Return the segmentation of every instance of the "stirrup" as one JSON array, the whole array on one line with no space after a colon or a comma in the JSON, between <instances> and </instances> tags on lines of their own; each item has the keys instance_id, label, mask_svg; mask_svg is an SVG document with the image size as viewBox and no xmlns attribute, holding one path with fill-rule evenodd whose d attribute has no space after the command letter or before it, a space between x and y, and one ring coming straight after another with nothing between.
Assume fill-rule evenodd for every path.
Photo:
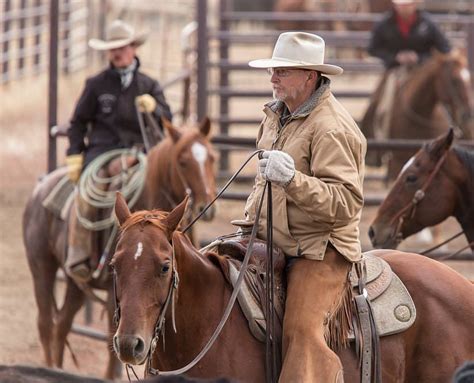
<instances>
[{"instance_id":1,"label":"stirrup","mask_svg":"<svg viewBox=\"0 0 474 383\"><path fill-rule=\"evenodd\" d=\"M88 263L88 259L78 263L73 266L70 267L67 273L74 281L82 283L86 283L87 282L91 279L92 275L92 271Z\"/></svg>"}]
</instances>

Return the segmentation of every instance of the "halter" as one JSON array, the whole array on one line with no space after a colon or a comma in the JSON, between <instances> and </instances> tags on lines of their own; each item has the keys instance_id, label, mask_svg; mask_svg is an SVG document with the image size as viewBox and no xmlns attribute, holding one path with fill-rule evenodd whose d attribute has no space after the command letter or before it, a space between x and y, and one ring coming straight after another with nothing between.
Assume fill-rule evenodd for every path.
<instances>
[{"instance_id":1,"label":"halter","mask_svg":"<svg viewBox=\"0 0 474 383\"><path fill-rule=\"evenodd\" d=\"M390 220L390 224L396 220L398 220L394 236L396 241L397 245L403 240L403 233L401 232L401 228L403 224L405 219L412 219L414 215L419 202L423 200L426 191L432 182L434 178L440 170L447 156L448 152L447 150L439 159L436 164L433 170L427 179L424 183L421 188L416 191L411 201L403 208Z\"/></svg>"}]
</instances>

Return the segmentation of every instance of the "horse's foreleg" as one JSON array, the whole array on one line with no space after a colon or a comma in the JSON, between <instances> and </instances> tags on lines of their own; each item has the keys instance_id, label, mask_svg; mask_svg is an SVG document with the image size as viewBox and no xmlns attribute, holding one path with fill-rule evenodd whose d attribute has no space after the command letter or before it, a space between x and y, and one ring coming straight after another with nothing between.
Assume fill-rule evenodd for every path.
<instances>
[{"instance_id":1,"label":"horse's foreleg","mask_svg":"<svg viewBox=\"0 0 474 383\"><path fill-rule=\"evenodd\" d=\"M74 317L77 312L82 306L84 302L84 294L70 278L68 278L66 292L63 304L58 314L54 337L54 362L57 367L62 368L63 363L64 349L66 338L71 328Z\"/></svg>"},{"instance_id":2,"label":"horse's foreleg","mask_svg":"<svg viewBox=\"0 0 474 383\"><path fill-rule=\"evenodd\" d=\"M108 350L109 354L109 358L105 376L106 379L112 380L115 378L120 378L122 371L122 365L115 353L113 349L112 343L112 339L114 334L116 330L116 327L113 319L115 306L114 295L112 291L108 291L108 305L107 309L108 319L109 338L108 342L109 348Z\"/></svg>"}]
</instances>

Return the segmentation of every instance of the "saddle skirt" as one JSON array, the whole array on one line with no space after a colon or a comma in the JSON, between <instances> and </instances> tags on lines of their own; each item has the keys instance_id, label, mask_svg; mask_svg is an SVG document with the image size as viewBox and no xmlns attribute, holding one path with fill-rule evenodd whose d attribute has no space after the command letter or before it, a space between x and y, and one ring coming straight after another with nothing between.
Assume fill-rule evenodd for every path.
<instances>
[{"instance_id":1,"label":"saddle skirt","mask_svg":"<svg viewBox=\"0 0 474 383\"><path fill-rule=\"evenodd\" d=\"M379 337L391 335L405 331L413 324L416 318L416 308L408 290L386 261L376 256L373 252L364 252L362 262L365 262L366 276L365 288L374 314L377 331ZM250 329L255 338L263 342L265 341L266 324L264 310L265 301L261 298L265 295L260 291L264 288L265 258L265 243L256 240L247 272L238 295L238 302L248 321ZM221 268L230 285L235 286L239 273L241 262L245 254L248 238L237 236L231 240L227 239L218 239L201 251L211 250L227 257L228 267ZM286 292L284 269L284 256L280 249L275 253L275 280L276 296L274 300L278 305L276 309L277 325L282 325ZM354 295L358 295L358 278L354 267L349 276L353 287ZM349 337L350 341L354 339L353 333ZM277 332L281 334L281 327Z\"/></svg>"},{"instance_id":2,"label":"saddle skirt","mask_svg":"<svg viewBox=\"0 0 474 383\"><path fill-rule=\"evenodd\" d=\"M366 278L365 287L370 301L374 316L376 328L379 337L386 336L402 332L408 329L414 322L416 318L416 308L412 298L409 292L401 280L394 272L386 261L376 256L376 251L370 251L363 254L362 263L364 261L366 270ZM349 275L353 288L354 294L358 295L358 278L354 268ZM354 338L353 333L349 339Z\"/></svg>"}]
</instances>

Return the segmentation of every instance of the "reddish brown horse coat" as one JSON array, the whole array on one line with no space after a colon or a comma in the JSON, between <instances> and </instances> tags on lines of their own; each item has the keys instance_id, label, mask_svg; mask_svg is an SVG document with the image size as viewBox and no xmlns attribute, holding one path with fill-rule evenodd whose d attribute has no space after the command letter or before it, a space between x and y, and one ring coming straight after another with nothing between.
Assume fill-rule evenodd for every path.
<instances>
[{"instance_id":1,"label":"reddish brown horse coat","mask_svg":"<svg viewBox=\"0 0 474 383\"><path fill-rule=\"evenodd\" d=\"M421 149L416 154L405 166L380 207L374 220L369 230L369 236L374 247L385 248L395 248L401 240L420 231L424 228L436 225L451 216L455 217L461 225L469 243L474 242L474 152L452 146L453 138L453 130L449 131ZM414 208L412 202L417 190L422 189L425 185L424 196ZM439 171L435 170L439 163Z\"/></svg>"},{"instance_id":2,"label":"reddish brown horse coat","mask_svg":"<svg viewBox=\"0 0 474 383\"><path fill-rule=\"evenodd\" d=\"M388 138L405 139L432 139L446 132L450 126L448 114L452 117L453 123L461 129L463 139L471 139L474 135L474 129L472 117L469 76L466 59L458 51L447 54L438 53L417 68L408 73L403 84L400 84L395 96L388 129ZM416 151L395 151L389 165L389 176L391 180L395 179L402 167ZM372 116L376 104L371 104L361 126L366 137L374 137L374 129Z\"/></svg>"},{"instance_id":3,"label":"reddish brown horse coat","mask_svg":"<svg viewBox=\"0 0 474 383\"><path fill-rule=\"evenodd\" d=\"M174 263L180 279L176 294L176 317L177 333L173 332L171 310L166 312L165 351L161 339L152 360L152 367L163 369L177 369L189 363L202 349L219 322L231 291L216 263L220 257L211 253L201 255L176 228L184 210L184 202L167 216L162 216L160 212L139 212L131 215L123 200L119 197L116 203L116 214L122 226L122 234L112 262L115 268L118 295L121 317L119 326L114 338L114 348L122 362L136 364L145 361L153 335L156 322L169 290ZM466 279L445 265L418 255L388 250L375 252L386 259L411 291L417 310L417 318L413 326L403 333L381 338L383 382L448 382L457 367L464 361L474 358L474 304L473 300L474 286ZM223 375L246 382L264 382L264 344L256 342L250 334L246 320L238 307L234 307L231 316L222 333L210 351L198 365L189 371L190 376L211 377ZM345 382L359 382L358 363L352 348L339 352L344 368ZM136 252L141 248L140 257Z\"/></svg>"},{"instance_id":4,"label":"reddish brown horse coat","mask_svg":"<svg viewBox=\"0 0 474 383\"><path fill-rule=\"evenodd\" d=\"M65 169L59 169L46 177L37 186L24 211L23 224L24 243L31 273L33 277L35 296L38 309L38 317L37 322L39 334L47 365L61 367L63 362L64 345L75 315L84 302L84 292L68 277L64 303L59 312L55 315L54 287L57 269L64 264L67 228L63 221L57 218L42 206L42 202L65 173ZM159 144L152 148L148 156L147 172L143 194L137 202L136 208L159 208L171 210L175 205L175 201L181 201L186 195L186 189L180 181L184 178L194 201L194 207L200 211L215 195L215 180L213 170L213 154L208 137L210 128L209 120L207 118L198 129L192 128L181 130L170 125L166 127L169 135ZM111 290L110 279L105 281L91 282L90 287ZM107 369L106 376L111 379L115 374L114 361L111 357ZM113 328L112 321L113 305L109 306L109 328ZM214 213L212 209L207 214L207 218L211 219ZM199 162L192 156L193 150L200 158ZM204 149L208 153L204 159L203 153ZM166 188L166 193L162 192Z\"/></svg>"}]
</instances>

